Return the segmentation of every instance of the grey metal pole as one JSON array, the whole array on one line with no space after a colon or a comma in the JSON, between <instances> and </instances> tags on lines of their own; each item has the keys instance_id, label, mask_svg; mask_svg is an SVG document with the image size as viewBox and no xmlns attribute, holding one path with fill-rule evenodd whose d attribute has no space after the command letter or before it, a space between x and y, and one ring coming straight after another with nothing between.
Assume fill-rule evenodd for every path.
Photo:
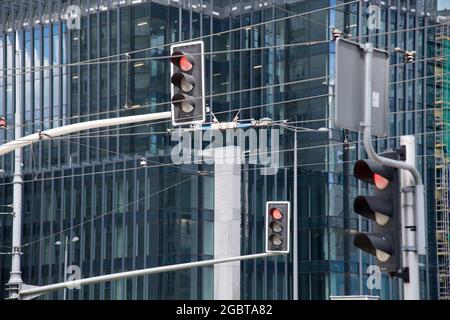
<instances>
[{"instance_id":1,"label":"grey metal pole","mask_svg":"<svg viewBox=\"0 0 450 320\"><path fill-rule=\"evenodd\" d=\"M137 270L105 275L89 278L71 281L27 289L20 291L20 299L31 299L46 293L65 288L72 288L77 286L94 284L102 282L112 281L126 278L156 274L164 272L176 271L193 268L209 266L221 263L225 263L237 261L242 261L281 255L280 253L263 253L259 254L256 254L234 257L186 263L138 270Z\"/></svg>"},{"instance_id":2,"label":"grey metal pole","mask_svg":"<svg viewBox=\"0 0 450 320\"><path fill-rule=\"evenodd\" d=\"M365 103L364 122L360 124L364 129L364 146L369 158L382 164L388 166L409 171L413 177L415 185L415 215L417 232L416 233L416 245L418 254L425 255L427 246L426 235L426 222L424 194L424 188L422 179L420 174L416 167L407 162L390 159L379 156L374 150L371 139L371 119L372 97L372 69L373 45L369 43L364 44L365 58Z\"/></svg>"},{"instance_id":3,"label":"grey metal pole","mask_svg":"<svg viewBox=\"0 0 450 320\"><path fill-rule=\"evenodd\" d=\"M404 189L405 199L404 207L405 209L405 221L406 225L403 229L403 232L406 232L406 243L404 249L406 252L406 260L409 272L409 282L404 282L404 300L420 300L420 287L419 264L419 260L415 243L415 229L414 206L415 206L414 199L414 187L410 187Z\"/></svg>"},{"instance_id":4,"label":"grey metal pole","mask_svg":"<svg viewBox=\"0 0 450 320\"><path fill-rule=\"evenodd\" d=\"M23 75L19 79L19 91L18 98L16 102L15 123L15 140L4 144L0 146L0 156L15 151L13 190L13 207L14 211L12 227L12 257L10 277L8 283L10 294L10 298L16 298L24 284L21 275L21 266L20 262L21 252L22 216L23 159L23 153L22 148L42 140L47 140L71 133L110 126L159 120L171 118L171 112L164 112L132 116L98 120L84 122L51 129L24 137L22 135L23 128L22 123L23 91ZM22 65L22 54L18 51L19 59L19 65ZM21 71L21 66L17 68Z\"/></svg>"},{"instance_id":5,"label":"grey metal pole","mask_svg":"<svg viewBox=\"0 0 450 320\"><path fill-rule=\"evenodd\" d=\"M159 120L170 119L172 115L170 111L166 112L143 114L134 116L120 117L89 121L77 123L55 128L26 136L4 144L0 146L0 156L40 141L43 140L47 140L77 132L106 127L126 124L147 122Z\"/></svg>"},{"instance_id":6,"label":"grey metal pole","mask_svg":"<svg viewBox=\"0 0 450 320\"><path fill-rule=\"evenodd\" d=\"M293 227L294 225L293 232L293 300L298 300L298 198L297 200L298 186L298 173L297 164L298 158L297 149L298 151L297 131L294 131L295 138L294 139L294 188L293 193L294 191L293 200L294 206Z\"/></svg>"},{"instance_id":7,"label":"grey metal pole","mask_svg":"<svg viewBox=\"0 0 450 320\"><path fill-rule=\"evenodd\" d=\"M415 201L414 210L416 234L416 247L417 253L424 254L426 246L425 229L425 225L421 222L425 220L424 195L424 191L422 179L418 171L415 166L407 162L394 160L379 156L374 150L371 139L371 133L372 87L372 79L373 47L372 43L367 43L364 45L365 57L365 66L364 75L365 87L364 122L360 124L364 129L364 146L369 158L382 164L388 166L409 171L411 174L415 184ZM410 295L405 292L405 297ZM410 278L414 281L417 278ZM412 271L414 276L416 271ZM411 294L411 296L415 296L415 294Z\"/></svg>"},{"instance_id":8,"label":"grey metal pole","mask_svg":"<svg viewBox=\"0 0 450 320\"><path fill-rule=\"evenodd\" d=\"M404 222L403 229L404 236L401 238L404 240L403 244L405 261L409 271L409 282L404 282L404 300L420 300L420 285L419 262L419 257L417 247L417 226L419 222L416 220L414 207L416 206L415 197L414 180L410 173L406 171L402 171L402 179L401 179L404 197L404 203L402 212L404 216L403 219ZM400 139L401 146L405 146L406 154L406 162L412 165L416 166L416 143L414 135L402 136Z\"/></svg>"},{"instance_id":9,"label":"grey metal pole","mask_svg":"<svg viewBox=\"0 0 450 320\"><path fill-rule=\"evenodd\" d=\"M68 236L66 236L65 238L65 242L64 249L65 247L64 260L64 277L64 282L67 282L67 273L68 255ZM64 288L63 296L63 300L67 300L67 288Z\"/></svg>"},{"instance_id":10,"label":"grey metal pole","mask_svg":"<svg viewBox=\"0 0 450 320\"><path fill-rule=\"evenodd\" d=\"M8 282L10 293L10 297L14 298L20 292L20 288L23 283L21 275L21 246L22 224L22 198L23 176L23 152L21 148L15 150L13 189L13 207L14 211L12 227L12 261L10 274L10 278ZM22 89L23 85L22 80L23 78L20 74L18 90L19 94L16 95L18 98L15 105L15 139L19 139L22 138L22 109L23 93ZM22 55L19 49L17 53L19 64L18 70L21 70L22 62Z\"/></svg>"}]
</instances>

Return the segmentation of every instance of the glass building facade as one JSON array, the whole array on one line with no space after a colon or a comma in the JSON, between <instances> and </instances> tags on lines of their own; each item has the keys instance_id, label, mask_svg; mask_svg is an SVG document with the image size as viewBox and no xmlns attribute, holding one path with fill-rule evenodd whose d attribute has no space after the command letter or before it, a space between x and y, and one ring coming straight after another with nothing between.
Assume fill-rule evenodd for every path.
<instances>
[{"instance_id":1,"label":"glass building facade","mask_svg":"<svg viewBox=\"0 0 450 320\"><path fill-rule=\"evenodd\" d=\"M175 42L202 39L205 44L207 104L220 121L231 121L240 110L239 119L286 119L299 127L332 128L331 133L299 133L298 196L299 299L328 299L330 295L366 294L379 295L384 299L397 299L401 294L400 282L383 275L381 290L369 290L367 268L375 261L353 247L350 230L370 230L370 223L352 212L353 198L368 188L352 177L353 161L365 157L359 134L334 128L334 101L333 96L335 49L330 30L334 27L362 42L369 41L390 52L389 138L376 141L378 150L398 147L400 135L415 134L417 141L417 163L427 185L428 194L430 255L424 260L422 298L436 298L436 256L433 252L433 157L433 120L434 96L433 71L429 58L433 57L432 38L437 1L390 0L378 1L301 0L161 0L115 1L80 1L0 1L0 116L6 117L9 127L0 131L0 141L14 140L14 113L17 107L23 111L23 135L77 122L170 110L170 85L169 45ZM54 242L77 236L80 240L69 245L69 264L81 266L82 278L109 273L207 259L214 257L213 236L214 229L213 168L205 164L173 165L170 156L172 143L166 130L172 126L168 120L148 125L134 125L95 130L39 143L24 149L24 180L22 277L27 284L43 285L62 281L64 253ZM256 165L243 165L242 230L241 245L242 255L264 251L264 211L266 200L293 200L293 133L281 131L280 171L274 176L261 176ZM213 268L201 268L88 286L69 291L69 299L213 299ZM292 254L285 256L241 263L241 297L247 299L292 299ZM6 171L0 178L0 206L12 204L13 155L0 158L0 167ZM11 249L11 217L0 215L0 245L4 253ZM63 16L71 4L82 9L80 29L69 27ZM381 21L379 30L368 30L369 4L380 7ZM3 254L0 258L0 290L9 279L10 259ZM417 51L417 63L404 65L402 56L394 52L395 47ZM42 299L62 299L62 292L55 292ZM140 158L147 158L147 167L140 166ZM344 149L343 142L347 137L351 147ZM128 101L134 108L124 109Z\"/></svg>"}]
</instances>

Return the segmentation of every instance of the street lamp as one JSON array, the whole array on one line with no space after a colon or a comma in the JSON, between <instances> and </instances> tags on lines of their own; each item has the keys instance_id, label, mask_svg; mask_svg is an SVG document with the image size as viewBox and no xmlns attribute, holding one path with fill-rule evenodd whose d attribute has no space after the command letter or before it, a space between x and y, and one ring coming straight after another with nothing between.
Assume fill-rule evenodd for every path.
<instances>
[{"instance_id":1,"label":"street lamp","mask_svg":"<svg viewBox=\"0 0 450 320\"><path fill-rule=\"evenodd\" d=\"M75 236L69 242L68 235L67 237L66 235L64 243L60 242L62 241L56 241L55 244L56 246L60 246L64 245L65 249L64 254L64 282L68 281L67 280L67 274L68 254L68 247L69 243L74 243L79 241L79 238ZM64 292L63 297L64 300L67 300L67 288L64 288Z\"/></svg>"},{"instance_id":2,"label":"street lamp","mask_svg":"<svg viewBox=\"0 0 450 320\"><path fill-rule=\"evenodd\" d=\"M300 132L310 132L327 133L331 132L330 129L322 127L316 130L312 129L302 128L292 128L281 125L283 127L293 132L294 132L294 189L293 206L294 204L293 219L294 228L293 237L293 292L293 299L298 300L298 249L298 202L297 197L298 179L298 151L297 153L298 148L297 133Z\"/></svg>"}]
</instances>

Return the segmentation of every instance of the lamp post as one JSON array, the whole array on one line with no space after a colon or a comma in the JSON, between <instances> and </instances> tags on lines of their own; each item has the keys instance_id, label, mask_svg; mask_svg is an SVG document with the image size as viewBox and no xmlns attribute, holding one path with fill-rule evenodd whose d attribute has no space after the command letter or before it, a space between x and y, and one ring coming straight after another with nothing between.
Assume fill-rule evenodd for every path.
<instances>
[{"instance_id":1,"label":"lamp post","mask_svg":"<svg viewBox=\"0 0 450 320\"><path fill-rule=\"evenodd\" d=\"M294 188L293 201L294 205L293 216L293 223L294 227L293 236L293 296L294 301L299 299L298 294L298 230L298 201L297 197L298 179L298 137L297 133L302 132L314 132L327 133L331 131L327 128L320 128L316 130L312 129L302 128L293 128L281 125L283 127L293 132L294 132L294 178L293 176Z\"/></svg>"},{"instance_id":2,"label":"lamp post","mask_svg":"<svg viewBox=\"0 0 450 320\"><path fill-rule=\"evenodd\" d=\"M298 180L298 140L297 133L302 132L329 133L331 132L329 128L322 127L318 129L314 129L292 126L287 124L287 121L274 121L268 118L261 119L269 125L279 126L288 130L294 133L294 166L293 189L293 247L292 245L293 253L293 300L298 300L298 232L298 202L297 198Z\"/></svg>"},{"instance_id":3,"label":"lamp post","mask_svg":"<svg viewBox=\"0 0 450 320\"><path fill-rule=\"evenodd\" d=\"M79 241L79 238L77 237L73 237L69 242L68 236L66 236L65 239L64 245L65 249L64 254L64 282L68 281L67 280L67 274L68 256L68 247L69 243L74 243ZM63 299L63 300L67 300L67 288L64 288ZM54 243L57 246L61 246L64 244L60 241L58 241Z\"/></svg>"}]
</instances>

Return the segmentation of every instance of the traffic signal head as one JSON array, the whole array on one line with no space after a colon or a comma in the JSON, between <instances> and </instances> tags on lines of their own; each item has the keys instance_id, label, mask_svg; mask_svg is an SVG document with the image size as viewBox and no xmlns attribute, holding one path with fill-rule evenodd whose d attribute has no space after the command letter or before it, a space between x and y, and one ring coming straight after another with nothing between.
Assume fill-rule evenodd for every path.
<instances>
[{"instance_id":1,"label":"traffic signal head","mask_svg":"<svg viewBox=\"0 0 450 320\"><path fill-rule=\"evenodd\" d=\"M370 220L374 221L374 232L364 233L357 233L354 238L354 245L364 251L376 257L377 265L384 271L395 273L401 270L401 260L402 256L401 247L401 197L400 170L395 168L385 166L377 162L370 160L360 160L356 162L354 169L354 176L358 179L374 186L373 195L363 196L364 195L357 196L354 202L354 211L358 214ZM383 156L398 160L399 156L397 152L384 153Z\"/></svg>"},{"instance_id":2,"label":"traffic signal head","mask_svg":"<svg viewBox=\"0 0 450 320\"><path fill-rule=\"evenodd\" d=\"M290 203L285 201L273 201L271 202L267 202L266 207L266 253L274 252L289 253L289 238L290 232L289 228L290 210Z\"/></svg>"},{"instance_id":3,"label":"traffic signal head","mask_svg":"<svg viewBox=\"0 0 450 320\"><path fill-rule=\"evenodd\" d=\"M171 53L171 66L172 122L174 126L179 126L199 123L203 123L206 119L204 75L204 49L202 41L181 44L172 46Z\"/></svg>"}]
</instances>

